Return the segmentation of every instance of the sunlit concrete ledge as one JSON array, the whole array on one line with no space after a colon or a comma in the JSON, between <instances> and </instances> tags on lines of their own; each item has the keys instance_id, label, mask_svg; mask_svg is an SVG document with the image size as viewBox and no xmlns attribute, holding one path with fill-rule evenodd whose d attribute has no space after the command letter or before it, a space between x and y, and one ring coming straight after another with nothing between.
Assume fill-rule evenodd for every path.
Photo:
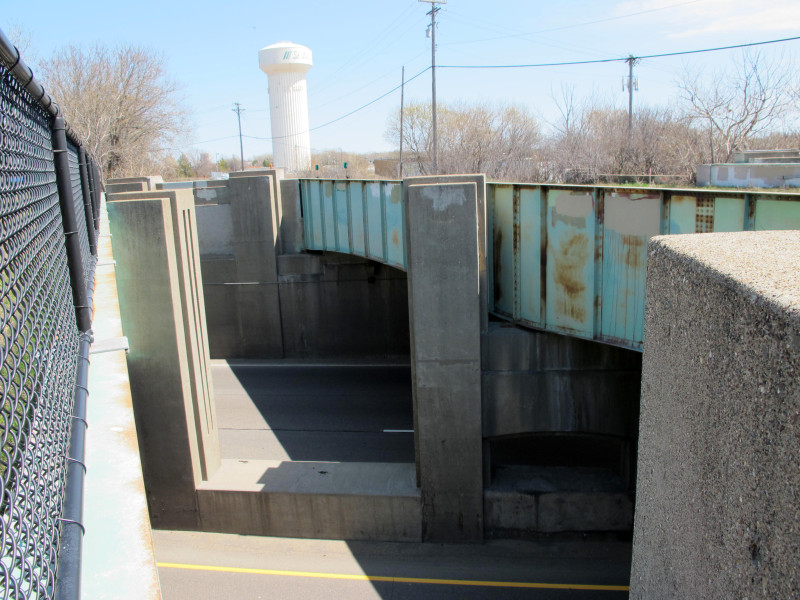
<instances>
[{"instance_id":1,"label":"sunlit concrete ledge","mask_svg":"<svg viewBox=\"0 0 800 600\"><path fill-rule=\"evenodd\" d=\"M221 467L210 479L198 486L197 497L201 526L204 531L305 538L400 541L421 541L421 515L420 492L415 483L415 465L411 463L362 463L306 462L223 459Z\"/></svg>"}]
</instances>

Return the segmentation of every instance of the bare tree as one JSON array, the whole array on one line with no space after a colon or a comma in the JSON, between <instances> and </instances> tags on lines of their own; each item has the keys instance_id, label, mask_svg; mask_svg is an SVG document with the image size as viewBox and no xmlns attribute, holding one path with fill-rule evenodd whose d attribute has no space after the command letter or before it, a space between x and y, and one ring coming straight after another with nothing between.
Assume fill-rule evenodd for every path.
<instances>
[{"instance_id":1,"label":"bare tree","mask_svg":"<svg viewBox=\"0 0 800 600\"><path fill-rule=\"evenodd\" d=\"M712 77L703 77L702 71L691 72L687 70L677 84L687 119L697 128L705 131L712 162L730 162L735 151L748 149L751 139L768 132L783 121L789 112L796 107L792 104L793 74L789 64L768 59L760 53L745 53L733 70L727 69L715 72Z\"/></svg>"},{"instance_id":2,"label":"bare tree","mask_svg":"<svg viewBox=\"0 0 800 600\"><path fill-rule=\"evenodd\" d=\"M123 46L113 49L99 45L87 50L74 46L68 46L40 64L43 81L49 92L61 105L67 120L101 165L107 177L142 175L162 164L166 145L186 130L185 115L175 84L167 76L163 57L141 47Z\"/></svg>"},{"instance_id":3,"label":"bare tree","mask_svg":"<svg viewBox=\"0 0 800 600\"><path fill-rule=\"evenodd\" d=\"M525 108L510 106L496 109L484 104L469 105L465 104L452 105L440 104L438 108L438 165L440 173L484 173L492 179L516 178L522 180L531 180L530 172L537 163L536 150L542 138L537 120ZM426 103L412 103L405 108L403 138L405 149L415 162L420 173L427 174L432 163L431 114L430 105ZM389 119L385 138L389 141L400 146L399 111Z\"/></svg>"}]
</instances>

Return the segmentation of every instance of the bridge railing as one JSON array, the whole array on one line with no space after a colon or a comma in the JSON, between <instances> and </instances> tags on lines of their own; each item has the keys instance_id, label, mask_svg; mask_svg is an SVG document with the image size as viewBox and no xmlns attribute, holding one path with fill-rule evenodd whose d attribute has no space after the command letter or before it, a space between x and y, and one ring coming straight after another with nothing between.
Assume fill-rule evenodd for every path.
<instances>
[{"instance_id":1,"label":"bridge railing","mask_svg":"<svg viewBox=\"0 0 800 600\"><path fill-rule=\"evenodd\" d=\"M486 187L487 233L487 267L489 279L489 310L496 316L531 328L550 331L638 350L642 349L648 239L654 235L782 229L800 229L800 193L722 191L724 190L490 183ZM402 181L338 180L300 179L306 249L334 251L361 256L406 270L406 239Z\"/></svg>"},{"instance_id":2,"label":"bridge railing","mask_svg":"<svg viewBox=\"0 0 800 600\"><path fill-rule=\"evenodd\" d=\"M78 598L82 528L83 441L85 424L86 386L100 186L99 170L63 119L58 108L21 59L18 52L0 30L0 336L0 550L0 598Z\"/></svg>"}]
</instances>

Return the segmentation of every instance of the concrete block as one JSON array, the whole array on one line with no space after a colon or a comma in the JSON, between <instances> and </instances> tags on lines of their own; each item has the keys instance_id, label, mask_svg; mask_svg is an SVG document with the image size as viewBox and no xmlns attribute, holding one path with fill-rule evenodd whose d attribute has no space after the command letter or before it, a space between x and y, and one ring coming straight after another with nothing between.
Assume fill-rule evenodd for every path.
<instances>
[{"instance_id":1,"label":"concrete block","mask_svg":"<svg viewBox=\"0 0 800 600\"><path fill-rule=\"evenodd\" d=\"M800 547L798 501L800 469L800 232L762 232L675 235L652 239L649 248L636 511L631 587L631 598L792 598L800 594Z\"/></svg>"},{"instance_id":2,"label":"concrete block","mask_svg":"<svg viewBox=\"0 0 800 600\"><path fill-rule=\"evenodd\" d=\"M486 532L494 537L505 536L516 536L538 532L538 498L536 494L529 494L517 492L487 489L484 493L484 520Z\"/></svg>"},{"instance_id":3,"label":"concrete block","mask_svg":"<svg viewBox=\"0 0 800 600\"><path fill-rule=\"evenodd\" d=\"M629 495L624 493L590 493L569 492L565 493L547 493L539 495L538 530L544 533L601 531L630 531L633 523L633 503Z\"/></svg>"}]
</instances>

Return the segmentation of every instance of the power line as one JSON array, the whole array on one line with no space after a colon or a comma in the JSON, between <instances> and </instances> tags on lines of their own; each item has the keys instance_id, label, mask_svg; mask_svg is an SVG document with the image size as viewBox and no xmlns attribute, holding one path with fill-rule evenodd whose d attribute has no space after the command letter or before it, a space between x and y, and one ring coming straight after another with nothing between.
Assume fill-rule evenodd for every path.
<instances>
[{"instance_id":1,"label":"power line","mask_svg":"<svg viewBox=\"0 0 800 600\"><path fill-rule=\"evenodd\" d=\"M700 2L704 0L691 0L658 8L648 9L632 13L569 25L532 31L475 40L471 40L452 42L446 45L466 44L512 38L523 38L535 34L553 32L576 28L596 24L638 16L644 14L661 11Z\"/></svg>"},{"instance_id":2,"label":"power line","mask_svg":"<svg viewBox=\"0 0 800 600\"><path fill-rule=\"evenodd\" d=\"M272 137L243 136L253 139L269 141L293 137L300 134L312 132L337 122L350 116L368 107L401 88L403 84L393 88L356 109L325 123L311 128L306 131L284 136ZM432 67L428 66L418 73L405 81L405 85L427 72Z\"/></svg>"},{"instance_id":3,"label":"power line","mask_svg":"<svg viewBox=\"0 0 800 600\"><path fill-rule=\"evenodd\" d=\"M566 66L620 62L627 62L632 56L628 57L579 61L546 63L526 64L488 65L438 65L439 68L462 69L492 69L515 68L524 68ZM800 36L750 43L694 50L638 56L632 57L638 60L704 53L758 46L793 41L800 40Z\"/></svg>"}]
</instances>

